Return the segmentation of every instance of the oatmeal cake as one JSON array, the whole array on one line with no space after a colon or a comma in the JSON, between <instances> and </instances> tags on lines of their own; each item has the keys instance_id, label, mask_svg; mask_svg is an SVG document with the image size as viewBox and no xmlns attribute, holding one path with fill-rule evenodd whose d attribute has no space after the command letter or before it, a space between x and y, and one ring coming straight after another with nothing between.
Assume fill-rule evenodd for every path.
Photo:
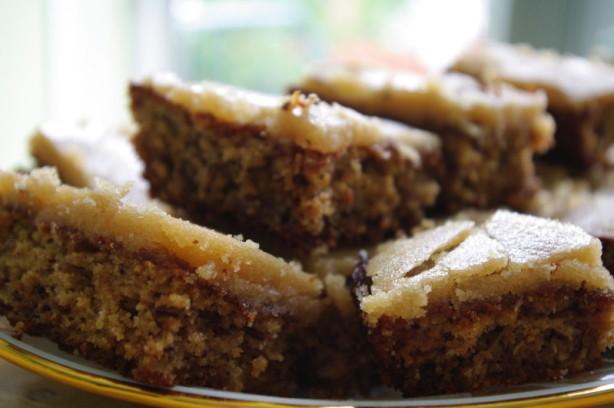
<instances>
[{"instance_id":1,"label":"oatmeal cake","mask_svg":"<svg viewBox=\"0 0 614 408\"><path fill-rule=\"evenodd\" d=\"M54 171L44 167L26 175L0 172L0 273L3 284L0 288L0 312L7 317L17 332L48 337L64 348L145 383L164 385L184 384L211 387L224 390L283 393L292 391L297 371L294 351L319 317L323 283L315 276L301 272L297 267L261 251L254 242L244 241L171 217L154 206L141 205L120 201L122 191L106 183L93 189L61 185Z\"/></svg>"},{"instance_id":2,"label":"oatmeal cake","mask_svg":"<svg viewBox=\"0 0 614 408\"><path fill-rule=\"evenodd\" d=\"M613 344L614 280L601 264L601 243L576 226L499 209L481 225L471 221L452 221L409 238L382 243L370 257L364 256L354 272L354 293L384 380L408 396L474 391L492 386L558 379L567 375L599 367L602 363L601 353Z\"/></svg>"},{"instance_id":3,"label":"oatmeal cake","mask_svg":"<svg viewBox=\"0 0 614 408\"><path fill-rule=\"evenodd\" d=\"M131 106L134 117L140 128L135 139L136 148L145 163L145 177L150 182L152 195L186 210L195 221L209 225L219 222L240 226L240 232L252 237L260 235L274 236L295 248L331 247L352 242L375 242L401 228L408 228L422 218L423 209L434 202L439 187L433 177L440 155L439 141L434 135L392 122L364 116L344 107L319 101L316 97L295 93L291 96L270 96L210 82L187 84L170 75L155 75L130 85Z\"/></svg>"},{"instance_id":4,"label":"oatmeal cake","mask_svg":"<svg viewBox=\"0 0 614 408\"><path fill-rule=\"evenodd\" d=\"M454 211L467 207L494 207L502 205L523 209L537 188L532 159L534 153L546 151L552 143L553 124L551 116L545 114L546 98L542 93L531 94L505 86L493 87L483 86L471 77L459 74L429 76L408 72L341 66L323 66L304 78L296 89L316 94L324 100L335 101L365 113L397 120L438 134L442 143L444 172L440 173L441 194L439 200L444 210Z\"/></svg>"},{"instance_id":5,"label":"oatmeal cake","mask_svg":"<svg viewBox=\"0 0 614 408\"><path fill-rule=\"evenodd\" d=\"M142 175L144 166L137 154L131 141L132 131L128 129L111 130L90 122L84 122L70 125L49 122L40 126L30 140L30 151L39 166L51 166L57 169L60 179L65 183L78 187L94 187L96 178L102 178L120 186L131 182L131 187L125 199L141 203L149 200L148 191L149 187Z\"/></svg>"},{"instance_id":6,"label":"oatmeal cake","mask_svg":"<svg viewBox=\"0 0 614 408\"><path fill-rule=\"evenodd\" d=\"M555 147L551 153L552 158L571 167L583 169L595 164L605 164L609 156L614 156L614 67L605 63L590 60L576 56L563 56L551 51L537 50L525 45L515 45L492 43L484 43L467 50L455 64L454 69L473 75L486 82L504 82L529 91L542 90L548 95L548 110L556 121Z\"/></svg>"}]
</instances>

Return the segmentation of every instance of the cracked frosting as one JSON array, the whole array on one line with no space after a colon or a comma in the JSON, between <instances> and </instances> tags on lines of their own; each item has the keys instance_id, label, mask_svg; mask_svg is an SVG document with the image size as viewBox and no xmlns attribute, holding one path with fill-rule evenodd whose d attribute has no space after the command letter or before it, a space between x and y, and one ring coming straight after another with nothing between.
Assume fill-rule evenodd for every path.
<instances>
[{"instance_id":1,"label":"cracked frosting","mask_svg":"<svg viewBox=\"0 0 614 408\"><path fill-rule=\"evenodd\" d=\"M182 82L173 74L157 74L144 79L136 84L150 89L167 100L183 107L194 113L208 114L221 121L237 126L252 126L263 129L263 136L294 143L304 148L326 153L338 152L351 146L365 146L387 141L398 143L410 158L419 161L418 151L426 150L431 151L439 148L439 141L433 134L383 119L366 116L335 103L330 104L319 100L314 94L308 96L296 93L290 96L280 96L264 94L206 81L191 84Z\"/></svg>"},{"instance_id":2,"label":"cracked frosting","mask_svg":"<svg viewBox=\"0 0 614 408\"><path fill-rule=\"evenodd\" d=\"M576 289L582 286L592 290L614 290L614 281L601 262L601 243L576 226L542 218L520 214L500 209L482 224L477 224L473 221L450 221L443 225L408 238L383 244L378 247L367 265L366 273L372 280L371 293L362 299L361 307L369 324L375 324L382 315L410 319L424 316L429 304L440 302L451 302L454 306L465 301L488 298L492 299L508 293L519 293L532 289L545 282L557 282Z\"/></svg>"}]
</instances>

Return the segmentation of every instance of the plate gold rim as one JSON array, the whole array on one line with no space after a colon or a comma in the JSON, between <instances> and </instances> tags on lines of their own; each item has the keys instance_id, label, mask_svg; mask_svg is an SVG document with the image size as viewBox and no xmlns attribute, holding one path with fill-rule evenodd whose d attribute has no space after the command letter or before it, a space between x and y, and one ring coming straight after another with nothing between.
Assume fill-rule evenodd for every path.
<instances>
[{"instance_id":1,"label":"plate gold rim","mask_svg":"<svg viewBox=\"0 0 614 408\"><path fill-rule=\"evenodd\" d=\"M157 407L195 408L200 407L226 407L230 408L247 407L271 408L344 406L349 408L362 405L354 405L359 401L331 401L332 403L316 405L317 400L304 400L303 404L249 400L238 400L213 396L189 395L174 390L154 387L148 390L146 385L133 384L85 372L50 360L21 348L17 345L0 338L0 357L24 369L52 380L80 390L124 401ZM462 407L475 406L485 408L497 408L506 407L510 408L523 407L528 405L540 407L553 407L596 406L614 403L614 382L575 391L537 397L466 404L455 404L450 399L449 407ZM428 401L406 400L406 407L431 405ZM378 405L375 400L369 404Z\"/></svg>"}]
</instances>

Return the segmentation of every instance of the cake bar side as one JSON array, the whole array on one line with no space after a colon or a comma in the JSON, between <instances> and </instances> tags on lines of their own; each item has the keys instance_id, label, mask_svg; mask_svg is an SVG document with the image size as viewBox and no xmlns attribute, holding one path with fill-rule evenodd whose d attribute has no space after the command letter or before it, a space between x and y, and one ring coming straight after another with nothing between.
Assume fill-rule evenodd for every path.
<instances>
[{"instance_id":1,"label":"cake bar side","mask_svg":"<svg viewBox=\"0 0 614 408\"><path fill-rule=\"evenodd\" d=\"M377 325L369 328L370 342L376 354L384 382L400 390L409 397L482 390L492 386L519 384L535 381L554 380L576 373L597 368L602 365L601 353L608 345L603 336L604 329L611 326L612 296L582 288L577 290L547 284L521 295L508 295L501 298L463 302L459 308L453 308L447 303L429 305L425 317L408 320L386 316L379 319Z\"/></svg>"},{"instance_id":2,"label":"cake bar side","mask_svg":"<svg viewBox=\"0 0 614 408\"><path fill-rule=\"evenodd\" d=\"M422 219L423 209L434 202L438 187L425 168L437 167L439 153L437 149L407 154L405 148L389 141L363 146L352 146L341 151L327 154L303 148L283 139L266 137L264 127L241 125L221 121L206 113L188 111L182 106L169 101L149 88L133 84L130 89L133 113L141 128L135 139L137 150L146 164L145 175L151 185L151 194L184 209L198 222L209 223L221 220L230 225L240 225L244 234L272 233L296 248L334 247L341 243L377 241L401 228L408 228Z\"/></svg>"},{"instance_id":3,"label":"cake bar side","mask_svg":"<svg viewBox=\"0 0 614 408\"><path fill-rule=\"evenodd\" d=\"M32 209L3 205L1 210L2 220L2 255L0 261L3 283L0 298L1 310L18 332L51 338L63 348L145 383L168 386L179 384L204 386L235 391L260 390L267 392L283 392L280 380L291 375L292 358L287 354L292 322L290 314L283 306L249 303L229 293L228 288L198 278L194 269L181 260L163 253L147 250L137 253L128 251L117 242L85 236L78 230L51 224L41 224L31 217Z\"/></svg>"},{"instance_id":4,"label":"cake bar side","mask_svg":"<svg viewBox=\"0 0 614 408\"><path fill-rule=\"evenodd\" d=\"M554 149L548 153L548 158L556 162L561 163L572 169L585 169L595 166L612 166L607 155L608 150L614 148L614 96L608 100L602 102L598 99L587 103L579 110L564 108L549 107L549 111L558 126L555 135L556 143Z\"/></svg>"}]
</instances>

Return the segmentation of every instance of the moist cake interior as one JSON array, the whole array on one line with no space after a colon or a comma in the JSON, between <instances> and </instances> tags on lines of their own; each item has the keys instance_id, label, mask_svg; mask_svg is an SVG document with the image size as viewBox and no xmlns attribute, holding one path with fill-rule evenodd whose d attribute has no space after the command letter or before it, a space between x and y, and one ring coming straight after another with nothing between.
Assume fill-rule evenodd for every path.
<instances>
[{"instance_id":1,"label":"moist cake interior","mask_svg":"<svg viewBox=\"0 0 614 408\"><path fill-rule=\"evenodd\" d=\"M120 192L108 185L91 190L60 185L54 171L42 168L27 175L0 173L0 262L3 266L0 309L18 332L49 337L62 347L146 383L161 385L197 385L229 390L284 394L295 390L297 370L294 348L308 334L304 331L320 317L322 283L314 276L305 274L295 267L258 249L256 244L243 241L175 219L155 207L122 202Z\"/></svg>"}]
</instances>

